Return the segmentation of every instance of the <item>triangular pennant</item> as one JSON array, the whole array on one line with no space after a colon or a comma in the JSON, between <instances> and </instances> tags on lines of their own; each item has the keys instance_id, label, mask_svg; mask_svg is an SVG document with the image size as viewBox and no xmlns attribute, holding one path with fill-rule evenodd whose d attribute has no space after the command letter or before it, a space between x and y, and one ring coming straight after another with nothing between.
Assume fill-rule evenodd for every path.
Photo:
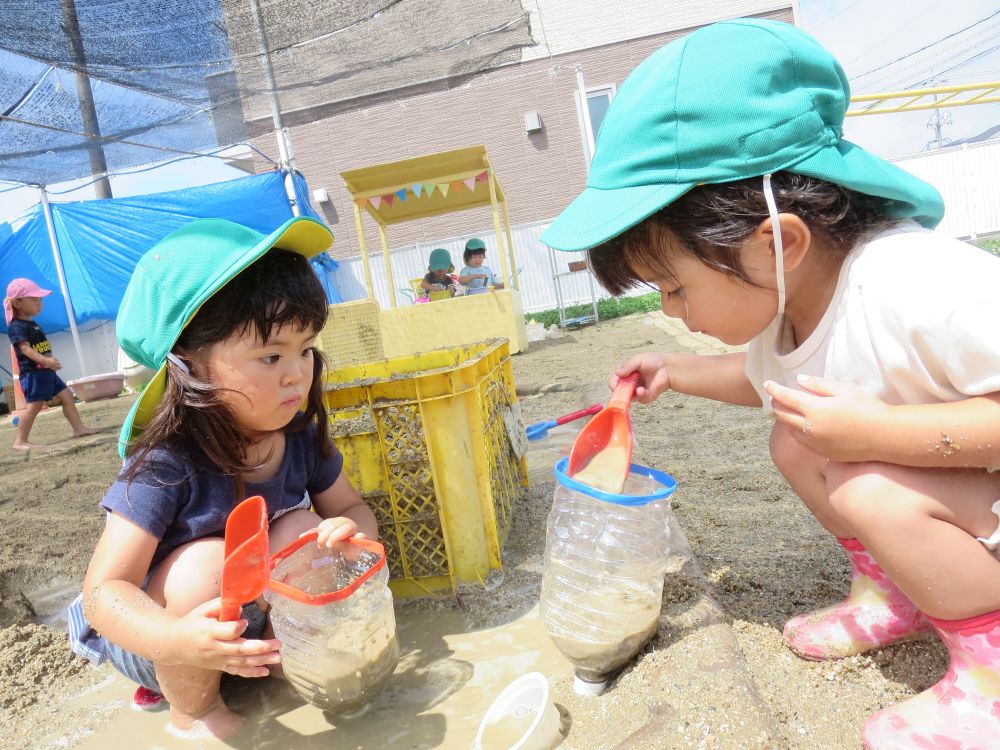
<instances>
[{"instance_id":1,"label":"triangular pennant","mask_svg":"<svg viewBox=\"0 0 1000 750\"><path fill-rule=\"evenodd\" d=\"M461 190L463 186L463 185L462 181L455 181L451 183L451 187L455 189L456 190Z\"/></svg>"},{"instance_id":2,"label":"triangular pennant","mask_svg":"<svg viewBox=\"0 0 1000 750\"><path fill-rule=\"evenodd\" d=\"M367 198L362 197L356 200L356 205L360 208L364 208L368 203L369 202Z\"/></svg>"},{"instance_id":3,"label":"triangular pennant","mask_svg":"<svg viewBox=\"0 0 1000 750\"><path fill-rule=\"evenodd\" d=\"M488 180L488 172L484 171L475 177L475 182L486 183Z\"/></svg>"},{"instance_id":4,"label":"triangular pennant","mask_svg":"<svg viewBox=\"0 0 1000 750\"><path fill-rule=\"evenodd\" d=\"M474 177L463 180L464 185L467 187L470 192L474 191L475 189L476 178Z\"/></svg>"},{"instance_id":5,"label":"triangular pennant","mask_svg":"<svg viewBox=\"0 0 1000 750\"><path fill-rule=\"evenodd\" d=\"M388 206L392 206L395 196L393 193L389 193L382 196L382 202Z\"/></svg>"},{"instance_id":6,"label":"triangular pennant","mask_svg":"<svg viewBox=\"0 0 1000 750\"><path fill-rule=\"evenodd\" d=\"M412 191L416 197L420 197L422 191L423 191L424 187L420 182L415 184L410 187Z\"/></svg>"},{"instance_id":7,"label":"triangular pennant","mask_svg":"<svg viewBox=\"0 0 1000 750\"><path fill-rule=\"evenodd\" d=\"M405 187L400 190L395 192L395 194L401 201L405 202L407 199L406 189Z\"/></svg>"},{"instance_id":8,"label":"triangular pennant","mask_svg":"<svg viewBox=\"0 0 1000 750\"><path fill-rule=\"evenodd\" d=\"M435 187L433 183L423 185L424 193L426 197L432 197Z\"/></svg>"},{"instance_id":9,"label":"triangular pennant","mask_svg":"<svg viewBox=\"0 0 1000 750\"><path fill-rule=\"evenodd\" d=\"M437 185L438 189L444 197L447 197L450 187L449 183L442 183Z\"/></svg>"},{"instance_id":10,"label":"triangular pennant","mask_svg":"<svg viewBox=\"0 0 1000 750\"><path fill-rule=\"evenodd\" d=\"M377 211L379 209L381 201L381 196L371 196L368 200L372 207Z\"/></svg>"}]
</instances>

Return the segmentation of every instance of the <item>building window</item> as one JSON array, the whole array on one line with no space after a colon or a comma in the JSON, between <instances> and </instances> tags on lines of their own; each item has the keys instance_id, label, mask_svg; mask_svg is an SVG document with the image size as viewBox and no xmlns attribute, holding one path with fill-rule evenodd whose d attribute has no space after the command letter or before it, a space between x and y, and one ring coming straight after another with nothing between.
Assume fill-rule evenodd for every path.
<instances>
[{"instance_id":1,"label":"building window","mask_svg":"<svg viewBox=\"0 0 1000 750\"><path fill-rule=\"evenodd\" d=\"M582 108L578 92L577 97L577 104L586 162L589 166L593 156L598 133L601 125L613 99L617 88L613 85L595 87L587 87L586 92L586 106Z\"/></svg>"}]
</instances>

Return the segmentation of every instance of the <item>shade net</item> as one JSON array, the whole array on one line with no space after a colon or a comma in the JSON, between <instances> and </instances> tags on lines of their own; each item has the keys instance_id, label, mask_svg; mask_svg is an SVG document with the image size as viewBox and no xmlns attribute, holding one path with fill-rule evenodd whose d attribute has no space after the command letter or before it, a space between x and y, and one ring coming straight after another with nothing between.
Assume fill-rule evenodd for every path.
<instances>
[{"instance_id":1,"label":"shade net","mask_svg":"<svg viewBox=\"0 0 1000 750\"><path fill-rule=\"evenodd\" d=\"M257 0L33 0L0 0L0 180L44 186L101 172L101 155L109 172L239 143L250 135L272 129L272 106L278 106L287 125L327 117L331 112L393 95L415 85L462 78L520 58L520 50L532 44L528 15L518 0Z\"/></svg>"}]
</instances>

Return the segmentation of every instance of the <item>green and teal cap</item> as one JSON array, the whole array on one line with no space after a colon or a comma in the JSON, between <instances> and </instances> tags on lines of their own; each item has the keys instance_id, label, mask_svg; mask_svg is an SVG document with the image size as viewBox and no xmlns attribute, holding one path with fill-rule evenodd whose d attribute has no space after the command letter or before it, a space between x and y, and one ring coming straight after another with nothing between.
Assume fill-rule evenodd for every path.
<instances>
[{"instance_id":1,"label":"green and teal cap","mask_svg":"<svg viewBox=\"0 0 1000 750\"><path fill-rule=\"evenodd\" d=\"M447 249L443 248L436 248L430 253L428 265L428 269L431 271L439 270L452 271L455 269L449 253Z\"/></svg>"},{"instance_id":2,"label":"green and teal cap","mask_svg":"<svg viewBox=\"0 0 1000 750\"><path fill-rule=\"evenodd\" d=\"M472 237L465 244L465 251L486 251L486 246L483 240L477 237Z\"/></svg>"},{"instance_id":3,"label":"green and teal cap","mask_svg":"<svg viewBox=\"0 0 1000 750\"><path fill-rule=\"evenodd\" d=\"M848 80L837 60L812 37L787 23L756 19L738 19L705 26L664 46L640 64L623 82L602 123L586 188L543 233L541 241L557 250L576 251L590 249L626 231L698 185L723 183L786 170L840 185L853 191L894 200L894 218L912 218L928 228L938 224L945 211L940 194L930 185L842 138L842 125L850 97Z\"/></svg>"},{"instance_id":4,"label":"green and teal cap","mask_svg":"<svg viewBox=\"0 0 1000 750\"><path fill-rule=\"evenodd\" d=\"M274 246L311 258L330 247L334 238L325 225L310 218L291 218L268 235L224 219L203 219L190 222L163 239L141 257L133 272L118 311L116 330L120 346L132 360L157 371L127 415L119 436L119 454L125 459L134 439L150 420L165 391L167 358L184 329L205 302L230 281Z\"/></svg>"}]
</instances>

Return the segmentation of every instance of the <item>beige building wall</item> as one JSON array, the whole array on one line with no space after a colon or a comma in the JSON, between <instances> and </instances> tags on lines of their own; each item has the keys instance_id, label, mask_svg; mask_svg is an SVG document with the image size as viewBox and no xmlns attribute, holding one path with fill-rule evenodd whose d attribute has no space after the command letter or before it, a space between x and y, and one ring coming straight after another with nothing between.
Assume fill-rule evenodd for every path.
<instances>
[{"instance_id":1,"label":"beige building wall","mask_svg":"<svg viewBox=\"0 0 1000 750\"><path fill-rule=\"evenodd\" d=\"M297 165L311 189L326 188L331 202L313 204L330 225L335 236L333 257L351 257L359 253L352 205L339 173L346 170L477 144L485 145L507 198L512 225L553 219L584 187L586 176L585 151L576 101L577 83L576 67L580 65L587 88L620 84L632 69L656 49L692 29L682 29L510 65L458 82L448 90L439 84L402 92L397 100L365 106L363 101L325 119L290 128ZM462 234L492 232L492 217L488 207L390 226L388 232L390 247L402 247ZM523 117L529 110L540 113L544 128L538 133L526 134ZM273 134L258 137L253 145L277 159ZM365 217L369 251L379 251L376 225ZM792 22L791 7L760 16ZM272 166L258 157L258 172Z\"/></svg>"}]
</instances>

